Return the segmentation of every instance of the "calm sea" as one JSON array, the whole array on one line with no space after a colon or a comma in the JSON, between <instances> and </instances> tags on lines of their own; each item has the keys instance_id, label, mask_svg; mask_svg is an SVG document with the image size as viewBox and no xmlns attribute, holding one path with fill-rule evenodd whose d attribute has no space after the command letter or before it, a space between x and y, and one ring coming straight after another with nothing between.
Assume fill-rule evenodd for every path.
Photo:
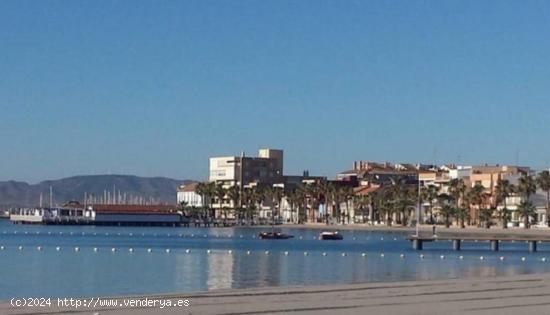
<instances>
[{"instance_id":1,"label":"calm sea","mask_svg":"<svg viewBox=\"0 0 550 315\"><path fill-rule=\"evenodd\" d=\"M529 254L525 243L502 243L500 252L490 252L488 243L465 243L461 252L453 252L449 242L427 243L423 252L413 251L404 233L390 232L343 231L344 241L317 241L318 230L284 228L278 229L296 236L290 240L260 240L254 237L261 229L249 228L182 228L13 225L8 220L0 220L0 263L0 300L7 300L13 297L80 297L204 291L218 289L317 284L370 282L510 275L550 271L550 246L539 244L539 253Z\"/></svg>"}]
</instances>

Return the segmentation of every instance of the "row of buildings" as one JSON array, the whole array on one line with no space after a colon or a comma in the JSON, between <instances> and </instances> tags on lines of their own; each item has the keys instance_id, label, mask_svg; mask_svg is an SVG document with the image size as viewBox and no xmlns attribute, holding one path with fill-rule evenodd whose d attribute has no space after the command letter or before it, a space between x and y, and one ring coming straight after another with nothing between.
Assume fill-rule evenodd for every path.
<instances>
[{"instance_id":1,"label":"row of buildings","mask_svg":"<svg viewBox=\"0 0 550 315\"><path fill-rule=\"evenodd\" d=\"M461 179L467 187L482 186L484 191L483 207L500 207L494 195L498 182L505 179L515 186L522 175L535 175L534 171L527 167L503 165L475 165L469 166L449 164L439 165L360 161L353 162L352 168L336 175L334 179L318 176L312 176L306 171L301 175L284 175L284 155L282 150L268 149L261 149L256 157L242 155L209 158L209 181L221 185L227 189L236 186L242 191L248 187L279 187L285 191L291 191L301 185L318 182L330 183L334 185L351 187L354 196L369 195L385 186L394 184L399 180L399 184L422 187L434 186L440 194L449 193L449 183L454 179ZM180 186L177 197L178 203L184 202L191 207L205 207L205 200L195 192L197 183ZM546 192L538 191L529 198L537 208L537 221L541 225L546 225ZM519 196L513 194L506 199L507 208L511 210L512 218L508 224L512 226L522 224L516 209L521 200ZM287 198L283 198L280 205L282 219L286 221L296 221ZM208 200L214 209L233 208L239 207L228 197L222 200ZM341 206L353 221L357 217L353 203L345 202ZM327 210L327 205L321 202L312 211L316 214L314 218L320 219ZM270 217L272 206L267 201L257 214L261 217ZM373 221L373 218L362 218L354 221ZM421 204L421 212L425 212L428 204ZM220 210L215 214L219 216Z\"/></svg>"}]
</instances>

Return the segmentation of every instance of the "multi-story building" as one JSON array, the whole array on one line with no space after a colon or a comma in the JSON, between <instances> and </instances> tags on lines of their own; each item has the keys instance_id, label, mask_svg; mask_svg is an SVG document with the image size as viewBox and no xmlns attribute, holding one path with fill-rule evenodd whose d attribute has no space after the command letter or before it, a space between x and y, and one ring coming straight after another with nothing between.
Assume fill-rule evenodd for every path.
<instances>
[{"instance_id":1,"label":"multi-story building","mask_svg":"<svg viewBox=\"0 0 550 315\"><path fill-rule=\"evenodd\" d=\"M210 158L209 172L209 181L223 184L225 186L235 186L233 185L245 186L251 183L262 184L273 184L281 181L283 174L283 151L272 149L260 149L257 157L247 157L243 154L240 156L216 157Z\"/></svg>"}]
</instances>

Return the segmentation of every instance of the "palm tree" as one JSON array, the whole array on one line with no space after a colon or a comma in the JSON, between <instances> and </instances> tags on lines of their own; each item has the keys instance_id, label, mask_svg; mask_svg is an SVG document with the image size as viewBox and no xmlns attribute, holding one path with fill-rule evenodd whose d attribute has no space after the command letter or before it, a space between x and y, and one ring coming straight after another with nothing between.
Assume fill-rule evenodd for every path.
<instances>
[{"instance_id":1,"label":"palm tree","mask_svg":"<svg viewBox=\"0 0 550 315\"><path fill-rule=\"evenodd\" d=\"M211 201L211 197L213 196L213 192L215 183L211 182L207 182L205 183L201 182L196 185L195 189L195 193L196 193L201 196L204 206L204 212L205 210L204 216L207 217L210 209Z\"/></svg>"},{"instance_id":2,"label":"palm tree","mask_svg":"<svg viewBox=\"0 0 550 315\"><path fill-rule=\"evenodd\" d=\"M502 223L504 229L508 228L507 227L507 223L511 220L511 210L510 210L505 206L498 211L498 216Z\"/></svg>"},{"instance_id":3,"label":"palm tree","mask_svg":"<svg viewBox=\"0 0 550 315\"><path fill-rule=\"evenodd\" d=\"M238 206L240 198L240 190L238 186L232 186L228 189L227 190L227 194L228 198L232 201L233 205L233 210L236 215Z\"/></svg>"},{"instance_id":4,"label":"palm tree","mask_svg":"<svg viewBox=\"0 0 550 315\"><path fill-rule=\"evenodd\" d=\"M371 199L371 195L357 195L353 197L353 205L355 214L360 213L362 219L362 223L366 223L366 218L365 220L366 214L365 216L367 208L370 212Z\"/></svg>"},{"instance_id":5,"label":"palm tree","mask_svg":"<svg viewBox=\"0 0 550 315\"><path fill-rule=\"evenodd\" d=\"M488 228L490 228L492 217L493 219L493 215L496 209L497 208L484 208L480 210L480 223L482 223L483 227Z\"/></svg>"},{"instance_id":6,"label":"palm tree","mask_svg":"<svg viewBox=\"0 0 550 315\"><path fill-rule=\"evenodd\" d=\"M450 218L455 215L456 211L456 208L449 204L445 204L441 207L440 212L440 214L444 217L445 227L448 228L450 227Z\"/></svg>"},{"instance_id":7,"label":"palm tree","mask_svg":"<svg viewBox=\"0 0 550 315\"><path fill-rule=\"evenodd\" d=\"M527 200L529 200L529 197L536 192L536 183L532 176L531 175L527 175L525 174L519 178L518 183L517 189L520 194Z\"/></svg>"},{"instance_id":8,"label":"palm tree","mask_svg":"<svg viewBox=\"0 0 550 315\"><path fill-rule=\"evenodd\" d=\"M534 205L528 200L524 200L519 204L517 209L520 216L521 217L523 217L524 221L524 228L529 228L530 221L530 217L534 217L536 213L536 209Z\"/></svg>"},{"instance_id":9,"label":"palm tree","mask_svg":"<svg viewBox=\"0 0 550 315\"><path fill-rule=\"evenodd\" d=\"M434 185L429 185L427 186L422 186L421 189L421 200L426 201L429 203L428 211L429 213L430 222L434 222L433 215L433 204L435 199L436 201L438 194L438 188Z\"/></svg>"},{"instance_id":10,"label":"palm tree","mask_svg":"<svg viewBox=\"0 0 550 315\"><path fill-rule=\"evenodd\" d=\"M467 188L463 180L464 179L452 179L449 183L449 193L455 202L455 209L459 209L463 207L460 205L464 203L464 195L466 191ZM462 227L464 224L464 222L462 222Z\"/></svg>"},{"instance_id":11,"label":"palm tree","mask_svg":"<svg viewBox=\"0 0 550 315\"><path fill-rule=\"evenodd\" d=\"M536 182L540 189L546 192L547 196L546 205L546 217L547 225L550 226L550 172L546 170L539 173L536 179Z\"/></svg>"},{"instance_id":12,"label":"palm tree","mask_svg":"<svg viewBox=\"0 0 550 315\"><path fill-rule=\"evenodd\" d=\"M510 213L508 208L507 210L506 198L510 196L514 192L515 188L508 180L503 179L499 180L495 189L495 196L497 207L501 203L503 204L503 208L499 212L499 216L502 222L502 227L506 230L508 222L511 218Z\"/></svg>"},{"instance_id":13,"label":"palm tree","mask_svg":"<svg viewBox=\"0 0 550 315\"><path fill-rule=\"evenodd\" d=\"M480 184L478 183L474 185L474 187L468 192L467 196L468 202L469 200L468 205L473 206L474 206L474 224L478 223L478 222L480 218L480 213L481 207L483 200L483 196L485 188Z\"/></svg>"},{"instance_id":14,"label":"palm tree","mask_svg":"<svg viewBox=\"0 0 550 315\"><path fill-rule=\"evenodd\" d=\"M219 205L219 209L223 211L224 216L224 220L227 220L227 210L228 209L223 206L225 197L227 193L227 191L220 182L214 187L213 191L214 195L216 198Z\"/></svg>"}]
</instances>

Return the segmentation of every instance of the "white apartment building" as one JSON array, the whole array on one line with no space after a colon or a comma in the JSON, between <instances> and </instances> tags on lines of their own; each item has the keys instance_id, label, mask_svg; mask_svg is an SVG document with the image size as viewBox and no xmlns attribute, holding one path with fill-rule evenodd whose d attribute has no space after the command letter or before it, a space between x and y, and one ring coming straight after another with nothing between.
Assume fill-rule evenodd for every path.
<instances>
[{"instance_id":1,"label":"white apartment building","mask_svg":"<svg viewBox=\"0 0 550 315\"><path fill-rule=\"evenodd\" d=\"M190 184L182 185L178 188L177 197L177 203L185 202L187 206L198 207L202 207L205 205L204 202L203 197L196 193L195 190L198 183L192 183Z\"/></svg>"}]
</instances>

